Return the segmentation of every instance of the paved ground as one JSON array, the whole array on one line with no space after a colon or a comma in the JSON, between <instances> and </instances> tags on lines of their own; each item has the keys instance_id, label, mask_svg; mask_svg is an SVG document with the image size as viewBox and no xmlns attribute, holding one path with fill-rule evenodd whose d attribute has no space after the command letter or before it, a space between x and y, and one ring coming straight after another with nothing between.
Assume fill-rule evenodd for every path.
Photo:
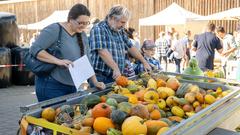
<instances>
[{"instance_id":1,"label":"paved ground","mask_svg":"<svg viewBox=\"0 0 240 135\"><path fill-rule=\"evenodd\" d=\"M17 131L19 127L18 122L21 117L21 114L18 107L23 106L37 102L35 95L33 94L34 90L34 87L32 86L11 86L11 87L0 89L0 135L16 135Z\"/></svg>"}]
</instances>

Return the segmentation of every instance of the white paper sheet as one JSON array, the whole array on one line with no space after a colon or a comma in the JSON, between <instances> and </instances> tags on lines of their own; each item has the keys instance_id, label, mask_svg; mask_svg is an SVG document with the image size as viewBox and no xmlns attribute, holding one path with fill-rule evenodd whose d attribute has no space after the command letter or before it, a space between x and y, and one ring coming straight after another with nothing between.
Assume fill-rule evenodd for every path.
<instances>
[{"instance_id":1,"label":"white paper sheet","mask_svg":"<svg viewBox=\"0 0 240 135\"><path fill-rule=\"evenodd\" d=\"M81 84L86 80L95 74L93 69L89 61L87 56L85 54L84 56L78 59L73 62L73 67L71 66L69 66L69 70L74 83L77 90L78 90Z\"/></svg>"}]
</instances>

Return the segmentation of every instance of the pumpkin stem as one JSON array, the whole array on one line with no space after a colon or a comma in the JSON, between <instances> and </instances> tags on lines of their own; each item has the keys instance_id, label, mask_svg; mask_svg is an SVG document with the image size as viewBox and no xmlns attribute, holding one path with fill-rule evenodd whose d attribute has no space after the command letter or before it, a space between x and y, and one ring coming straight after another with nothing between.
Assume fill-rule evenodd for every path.
<instances>
[{"instance_id":1,"label":"pumpkin stem","mask_svg":"<svg viewBox=\"0 0 240 135\"><path fill-rule=\"evenodd\" d=\"M108 106L105 104L103 104L102 107L104 109L106 109Z\"/></svg>"},{"instance_id":2,"label":"pumpkin stem","mask_svg":"<svg viewBox=\"0 0 240 135\"><path fill-rule=\"evenodd\" d=\"M148 119L145 119L138 121L142 124L144 124L147 120Z\"/></svg>"}]
</instances>

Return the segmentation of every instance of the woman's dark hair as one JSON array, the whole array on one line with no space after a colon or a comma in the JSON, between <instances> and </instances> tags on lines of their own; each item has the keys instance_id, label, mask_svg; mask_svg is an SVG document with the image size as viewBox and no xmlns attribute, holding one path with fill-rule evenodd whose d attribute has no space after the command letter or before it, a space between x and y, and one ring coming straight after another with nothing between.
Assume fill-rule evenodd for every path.
<instances>
[{"instance_id":1,"label":"woman's dark hair","mask_svg":"<svg viewBox=\"0 0 240 135\"><path fill-rule=\"evenodd\" d=\"M70 19L76 19L80 16L83 15L90 16L91 14L89 10L85 5L81 4L75 4L70 10L68 14L68 19L67 17L68 23Z\"/></svg>"},{"instance_id":2,"label":"woman's dark hair","mask_svg":"<svg viewBox=\"0 0 240 135\"><path fill-rule=\"evenodd\" d=\"M81 4L77 4L75 5L70 9L67 20L68 20L69 23L70 19L74 19L74 20L78 18L79 16L84 15L89 16L90 18L90 14L91 14L89 10L85 5ZM84 46L82 37L82 33L77 33L77 38L80 49L81 56L85 55L84 54Z\"/></svg>"}]
</instances>

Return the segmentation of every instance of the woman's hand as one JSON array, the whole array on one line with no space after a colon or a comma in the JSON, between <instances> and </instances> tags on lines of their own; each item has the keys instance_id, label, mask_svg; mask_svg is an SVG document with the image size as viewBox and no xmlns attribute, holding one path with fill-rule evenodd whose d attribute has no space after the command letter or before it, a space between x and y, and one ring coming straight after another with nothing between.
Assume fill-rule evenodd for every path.
<instances>
[{"instance_id":1,"label":"woman's hand","mask_svg":"<svg viewBox=\"0 0 240 135\"><path fill-rule=\"evenodd\" d=\"M102 82L95 82L94 85L95 87L102 90L106 88L105 84Z\"/></svg>"},{"instance_id":2,"label":"woman's hand","mask_svg":"<svg viewBox=\"0 0 240 135\"><path fill-rule=\"evenodd\" d=\"M61 59L63 60L59 59L56 61L56 65L61 66L63 66L67 68L70 66L68 65L72 65L73 67L73 62L69 60L65 59Z\"/></svg>"}]
</instances>

